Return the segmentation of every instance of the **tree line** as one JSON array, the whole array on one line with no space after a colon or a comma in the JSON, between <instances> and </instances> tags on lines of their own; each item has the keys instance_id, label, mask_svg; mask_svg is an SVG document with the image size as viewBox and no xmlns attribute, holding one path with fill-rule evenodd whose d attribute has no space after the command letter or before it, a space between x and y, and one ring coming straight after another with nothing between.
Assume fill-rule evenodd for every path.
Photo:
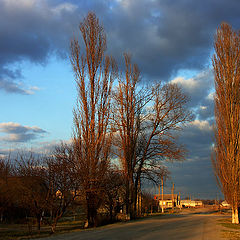
<instances>
[{"instance_id":1,"label":"tree line","mask_svg":"<svg viewBox=\"0 0 240 240\"><path fill-rule=\"evenodd\" d=\"M29 204L29 208L38 221L39 228L43 218L46 214L54 232L58 221L64 214L68 208L72 207L79 202L83 206L86 213L86 226L92 227L97 225L97 218L102 207L106 208L112 220L116 214L118 205L122 201L124 208L124 212L129 219L135 218L140 214L138 207L139 195L144 179L158 183L170 174L162 161L170 161L183 160L186 152L185 147L177 143L177 134L185 124L191 120L191 115L186 106L188 99L177 85L168 83L151 83L151 87L142 83L139 67L133 62L129 53L123 53L123 66L120 70L116 61L113 57L106 54L107 44L106 35L103 27L94 13L90 12L79 25L79 30L82 37L82 42L77 38L72 38L70 59L73 69L77 90L77 98L76 105L73 111L73 131L71 144L62 144L47 156L37 158L32 154L25 155L19 154L14 165L1 160L1 202L0 215L4 216L4 209L9 208L3 204L11 203L4 198L14 199L15 196L21 196L16 201L19 206ZM12 195L3 193L12 188Z\"/></svg>"},{"instance_id":2,"label":"tree line","mask_svg":"<svg viewBox=\"0 0 240 240\"><path fill-rule=\"evenodd\" d=\"M143 177L157 182L167 171L160 160L166 160L171 161L184 159L185 148L176 142L176 132L182 129L183 125L191 120L191 113L186 109L187 98L176 84L154 84L150 87L144 86L140 83L141 78L138 66L133 63L129 54L124 53L124 70L120 71L116 62L111 56L106 55L107 41L103 27L94 13L89 13L80 25L79 29L83 40L83 50L78 39L73 39L71 43L71 59L78 93L77 102L74 112L74 121L73 142L80 174L82 185L86 198L88 213L88 223L93 226L98 206L97 201L102 181L113 157L117 160L123 176L124 184L126 213L132 218L136 217L137 194Z\"/></svg>"}]
</instances>

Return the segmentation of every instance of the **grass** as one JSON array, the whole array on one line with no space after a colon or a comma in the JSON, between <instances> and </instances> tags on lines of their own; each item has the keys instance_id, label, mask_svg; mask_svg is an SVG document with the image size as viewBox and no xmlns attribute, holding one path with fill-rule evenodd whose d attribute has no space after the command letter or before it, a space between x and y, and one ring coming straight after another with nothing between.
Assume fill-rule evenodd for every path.
<instances>
[{"instance_id":1,"label":"grass","mask_svg":"<svg viewBox=\"0 0 240 240\"><path fill-rule=\"evenodd\" d=\"M225 219L220 219L219 221L220 225L224 226L223 227L232 229L237 230L240 232L240 224L233 224L231 223L231 219L229 218Z\"/></svg>"},{"instance_id":2,"label":"grass","mask_svg":"<svg viewBox=\"0 0 240 240\"><path fill-rule=\"evenodd\" d=\"M26 224L0 224L0 240L17 240L30 239L44 237L50 236L51 230L50 231L50 226L44 225L41 228L40 232L38 231L36 226L34 225L30 234L28 227ZM76 230L80 230L83 229L83 221L65 221L67 222L62 222L58 223L55 234L69 232Z\"/></svg>"},{"instance_id":3,"label":"grass","mask_svg":"<svg viewBox=\"0 0 240 240\"><path fill-rule=\"evenodd\" d=\"M223 230L222 233L222 237L227 239L230 240L239 240L240 238L240 233L238 232L227 230Z\"/></svg>"},{"instance_id":4,"label":"grass","mask_svg":"<svg viewBox=\"0 0 240 240\"><path fill-rule=\"evenodd\" d=\"M222 231L222 237L223 237L229 240L240 240L240 225L236 224L232 224L230 218L226 219L221 219L219 220L219 224L225 228Z\"/></svg>"}]
</instances>

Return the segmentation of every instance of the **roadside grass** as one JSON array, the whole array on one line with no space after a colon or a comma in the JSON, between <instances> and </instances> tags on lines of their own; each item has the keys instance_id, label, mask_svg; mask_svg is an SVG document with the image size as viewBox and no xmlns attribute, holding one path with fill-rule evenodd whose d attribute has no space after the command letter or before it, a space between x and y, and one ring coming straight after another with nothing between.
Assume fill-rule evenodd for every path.
<instances>
[{"instance_id":1,"label":"roadside grass","mask_svg":"<svg viewBox=\"0 0 240 240\"><path fill-rule=\"evenodd\" d=\"M27 224L0 224L0 240L17 240L30 239L47 237L51 235L51 229L49 225L42 224L40 232L37 230L37 226L33 225L29 227ZM71 232L80 231L84 230L84 224L83 217L63 217L58 223L54 235ZM162 216L171 217L182 212L178 209L174 209L174 212L172 212L172 209L168 209L163 213L159 212L155 213L148 213L143 216L131 221L132 222L137 221L141 221L150 218L158 218ZM115 222L115 224L122 224L127 221L118 221L120 222ZM110 224L107 224L100 227L105 227ZM189 209L187 210L191 212L193 210Z\"/></svg>"},{"instance_id":2,"label":"roadside grass","mask_svg":"<svg viewBox=\"0 0 240 240\"><path fill-rule=\"evenodd\" d=\"M37 226L33 225L29 228L30 227L26 224L0 224L0 240L19 240L30 239L47 237L51 235L51 229L49 225L42 224L40 232L37 230ZM54 235L71 232L84 230L84 223L83 218L79 218L82 220L75 220L74 221L72 217L64 217L58 223ZM146 215L142 217L136 219L136 221L140 221L145 219L148 218L153 218L165 215L167 215L171 216L172 212L170 211L166 211L163 213L149 213ZM121 224L125 222L126 221L121 221L119 222L114 222ZM131 220L132 223L135 220ZM100 227L105 227L106 225L102 226Z\"/></svg>"},{"instance_id":3,"label":"roadside grass","mask_svg":"<svg viewBox=\"0 0 240 240\"><path fill-rule=\"evenodd\" d=\"M239 240L240 238L240 233L238 232L227 230L223 230L221 235L222 235L223 238L230 240Z\"/></svg>"},{"instance_id":4,"label":"roadside grass","mask_svg":"<svg viewBox=\"0 0 240 240\"><path fill-rule=\"evenodd\" d=\"M33 231L31 234L27 231L21 231L13 230L15 231L8 230L10 231L6 231L0 232L0 239L3 240L16 240L29 239L41 237L45 237L49 236L49 232L41 231L40 233L36 231Z\"/></svg>"},{"instance_id":5,"label":"roadside grass","mask_svg":"<svg viewBox=\"0 0 240 240\"><path fill-rule=\"evenodd\" d=\"M51 235L51 231L50 226L44 225L42 225L40 232L38 231L36 225L32 226L31 232L30 230L29 232L28 226L23 224L0 224L0 240L16 240L31 239L38 238L47 237ZM58 223L55 234L64 233L81 230L83 229L83 221L65 221L67 222L62 222Z\"/></svg>"},{"instance_id":6,"label":"roadside grass","mask_svg":"<svg viewBox=\"0 0 240 240\"><path fill-rule=\"evenodd\" d=\"M225 228L221 231L222 233L222 237L230 240L240 240L240 225L236 224L232 224L231 222L231 218L226 218L228 219L220 219L218 222L220 225L224 227Z\"/></svg>"},{"instance_id":7,"label":"roadside grass","mask_svg":"<svg viewBox=\"0 0 240 240\"><path fill-rule=\"evenodd\" d=\"M221 225L227 228L238 230L240 231L240 224L232 224L231 222L231 218L226 218L228 219L220 219L219 221L220 225Z\"/></svg>"}]
</instances>

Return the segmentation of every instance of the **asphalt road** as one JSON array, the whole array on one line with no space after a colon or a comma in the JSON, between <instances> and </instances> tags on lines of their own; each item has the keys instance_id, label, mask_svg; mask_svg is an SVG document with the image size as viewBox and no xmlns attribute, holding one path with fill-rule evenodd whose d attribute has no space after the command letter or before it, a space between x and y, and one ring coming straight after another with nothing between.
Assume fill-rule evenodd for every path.
<instances>
[{"instance_id":1,"label":"asphalt road","mask_svg":"<svg viewBox=\"0 0 240 240\"><path fill-rule=\"evenodd\" d=\"M220 240L220 227L217 223L217 220L223 218L223 216L209 214L206 212L198 212L193 213L189 212L184 213L171 215L157 216L152 217L125 223L120 223L98 228L65 234L53 236L43 239L54 240L128 240L133 239L144 240L148 239L175 240L179 240L183 239L190 240Z\"/></svg>"}]
</instances>

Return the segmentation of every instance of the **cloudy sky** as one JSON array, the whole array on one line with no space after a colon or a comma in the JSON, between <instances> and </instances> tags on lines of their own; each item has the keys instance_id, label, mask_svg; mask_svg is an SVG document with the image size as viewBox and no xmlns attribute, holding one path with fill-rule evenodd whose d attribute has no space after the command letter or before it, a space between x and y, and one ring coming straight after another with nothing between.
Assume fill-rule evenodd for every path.
<instances>
[{"instance_id":1,"label":"cloudy sky","mask_svg":"<svg viewBox=\"0 0 240 240\"><path fill-rule=\"evenodd\" d=\"M199 1L185 0L66 0L0 0L0 95L1 109L0 132L0 155L23 148L38 151L45 151L61 140L70 140L72 128L72 110L76 100L76 93L73 75L68 57L70 40L73 36L78 34L78 24L89 11L94 11L100 19L104 26L107 34L108 47L107 51L120 62L123 52L130 52L135 62L139 65L142 75L142 79L150 84L154 81L170 81L179 84L183 90L190 98L189 107L193 112L195 117L192 123L188 125L180 137L180 141L185 144L189 152L185 162L170 164L169 168L172 173L172 178L167 184L168 188L174 181L176 191L180 191L184 196L189 194L194 197L215 198L219 191L216 185L211 165L210 152L213 136L212 132L213 116L213 96L214 88L211 61L213 50L214 33L217 27L224 21L229 23L236 29L240 29L240 0L205 0Z\"/></svg>"}]
</instances>

